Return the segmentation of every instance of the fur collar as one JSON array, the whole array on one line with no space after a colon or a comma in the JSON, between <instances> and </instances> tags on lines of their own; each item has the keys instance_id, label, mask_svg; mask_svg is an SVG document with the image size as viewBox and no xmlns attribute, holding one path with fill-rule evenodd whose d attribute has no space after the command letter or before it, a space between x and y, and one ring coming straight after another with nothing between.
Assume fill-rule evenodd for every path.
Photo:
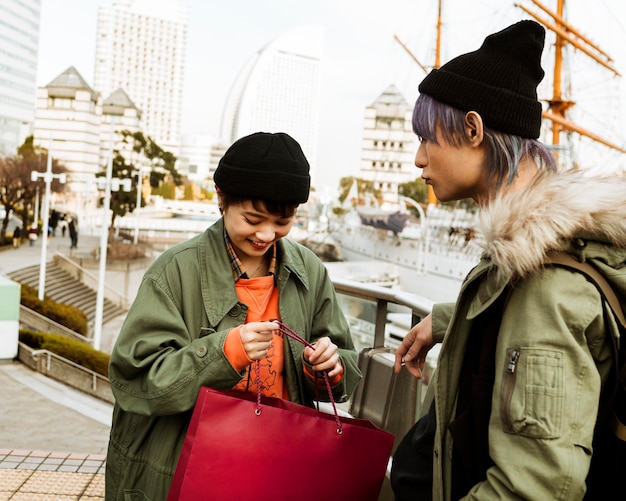
<instances>
[{"instance_id":1,"label":"fur collar","mask_svg":"<svg viewBox=\"0 0 626 501\"><path fill-rule=\"evenodd\" d=\"M621 247L626 247L626 177L610 176L602 177L585 175L582 171L566 170L555 174L539 173L528 186L521 190L507 194L496 199L480 213L479 228L485 240L485 250L500 272L508 276L524 276L541 267L547 251L562 248L564 240L570 240L583 235Z\"/></svg>"}]
</instances>

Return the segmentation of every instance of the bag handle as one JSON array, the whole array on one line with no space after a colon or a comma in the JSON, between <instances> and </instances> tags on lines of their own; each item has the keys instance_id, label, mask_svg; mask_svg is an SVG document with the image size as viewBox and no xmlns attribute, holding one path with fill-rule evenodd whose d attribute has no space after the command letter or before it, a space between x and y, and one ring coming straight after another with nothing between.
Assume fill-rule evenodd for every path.
<instances>
[{"instance_id":1,"label":"bag handle","mask_svg":"<svg viewBox=\"0 0 626 501\"><path fill-rule=\"evenodd\" d=\"M315 350L314 346L282 322L276 319L273 319L269 321L276 323L280 332L285 335ZM333 410L337 427L337 433L342 435L343 431L341 421L340 421L327 372L328 371L322 371L326 387ZM257 407L255 411L257 415L261 415L261 395L260 372L260 360L257 360L256 380L257 388Z\"/></svg>"}]
</instances>

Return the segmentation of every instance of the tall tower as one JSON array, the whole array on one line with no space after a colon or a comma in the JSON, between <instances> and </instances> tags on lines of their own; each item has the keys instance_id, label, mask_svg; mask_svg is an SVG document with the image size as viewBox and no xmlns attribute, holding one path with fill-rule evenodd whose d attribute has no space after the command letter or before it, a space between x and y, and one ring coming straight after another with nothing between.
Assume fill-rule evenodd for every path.
<instances>
[{"instance_id":1,"label":"tall tower","mask_svg":"<svg viewBox=\"0 0 626 501\"><path fill-rule=\"evenodd\" d=\"M270 132L286 132L299 142L311 166L314 176L319 122L320 92L320 65L324 39L324 28L316 25L306 25L290 30L258 51L243 68L232 86L222 117L221 138L225 143L230 144L239 138L250 133L259 131Z\"/></svg>"},{"instance_id":2,"label":"tall tower","mask_svg":"<svg viewBox=\"0 0 626 501\"><path fill-rule=\"evenodd\" d=\"M374 182L375 188L381 190L384 201L398 202L398 185L413 180L420 176L414 165L415 153L417 149L417 143L415 135L412 131L412 108L394 85L390 85L383 92L365 111L361 165L359 177Z\"/></svg>"},{"instance_id":3,"label":"tall tower","mask_svg":"<svg viewBox=\"0 0 626 501\"><path fill-rule=\"evenodd\" d=\"M121 87L141 111L141 123L144 133L152 138L163 148L177 155L180 140L183 82L186 51L188 10L176 0L114 0L113 5L99 6L98 15L94 87L106 97Z\"/></svg>"},{"instance_id":4,"label":"tall tower","mask_svg":"<svg viewBox=\"0 0 626 501\"><path fill-rule=\"evenodd\" d=\"M21 145L27 135L31 133L34 120L37 86L36 84L40 18L40 0L0 0L0 42L0 155L12 155L17 153L17 147Z\"/></svg>"}]
</instances>

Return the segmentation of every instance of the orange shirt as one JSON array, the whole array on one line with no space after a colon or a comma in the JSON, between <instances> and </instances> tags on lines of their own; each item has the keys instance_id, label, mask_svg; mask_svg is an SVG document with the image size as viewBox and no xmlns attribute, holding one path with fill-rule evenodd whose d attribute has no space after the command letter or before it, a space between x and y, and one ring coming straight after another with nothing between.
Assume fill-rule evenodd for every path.
<instances>
[{"instance_id":1,"label":"orange shirt","mask_svg":"<svg viewBox=\"0 0 626 501\"><path fill-rule=\"evenodd\" d=\"M236 289L239 300L249 306L245 322L268 321L272 319L279 319L278 290L274 285L274 275L248 279L241 279L236 282ZM278 397L289 401L288 391L283 379L284 355L283 346L284 340L277 329L268 354L260 361L260 371L261 393L266 396ZM248 357L241 341L239 327L231 330L227 336L224 349L227 357L236 370L241 371L247 368L249 373L232 389L257 393L257 363Z\"/></svg>"}]
</instances>

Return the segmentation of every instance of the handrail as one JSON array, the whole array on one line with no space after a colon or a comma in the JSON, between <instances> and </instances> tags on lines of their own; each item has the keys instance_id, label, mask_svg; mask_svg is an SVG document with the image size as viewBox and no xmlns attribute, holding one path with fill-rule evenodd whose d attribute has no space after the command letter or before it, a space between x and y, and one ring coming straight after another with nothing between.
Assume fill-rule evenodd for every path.
<instances>
[{"instance_id":1,"label":"handrail","mask_svg":"<svg viewBox=\"0 0 626 501\"><path fill-rule=\"evenodd\" d=\"M89 277L98 284L99 278L88 270L77 263L61 252L57 251L56 255L68 264L77 270L81 273ZM107 292L118 298L118 306L125 308L129 303L129 298L116 290L105 283L104 287ZM84 280L80 281L84 283Z\"/></svg>"},{"instance_id":2,"label":"handrail","mask_svg":"<svg viewBox=\"0 0 626 501\"><path fill-rule=\"evenodd\" d=\"M414 294L406 292L374 285L336 277L332 279L335 290L338 294L342 294L361 299L372 301L376 303L376 311L374 331L374 348L383 347L385 339L385 328L387 321L388 305L392 304L407 308L411 310L411 325L413 325L428 314L432 309L434 302L424 297Z\"/></svg>"},{"instance_id":3,"label":"handrail","mask_svg":"<svg viewBox=\"0 0 626 501\"><path fill-rule=\"evenodd\" d=\"M85 392L113 404L113 399L110 388L110 383L107 377L46 349L32 349L20 341L19 345L26 348L35 364L37 372L42 373L64 383L65 384ZM68 377L67 373L60 373L52 368L52 360L67 367L71 368L76 374L80 373L84 374L85 378L89 378L91 387L88 391L86 387L79 384L75 377ZM40 366L40 359L46 365Z\"/></svg>"}]
</instances>

